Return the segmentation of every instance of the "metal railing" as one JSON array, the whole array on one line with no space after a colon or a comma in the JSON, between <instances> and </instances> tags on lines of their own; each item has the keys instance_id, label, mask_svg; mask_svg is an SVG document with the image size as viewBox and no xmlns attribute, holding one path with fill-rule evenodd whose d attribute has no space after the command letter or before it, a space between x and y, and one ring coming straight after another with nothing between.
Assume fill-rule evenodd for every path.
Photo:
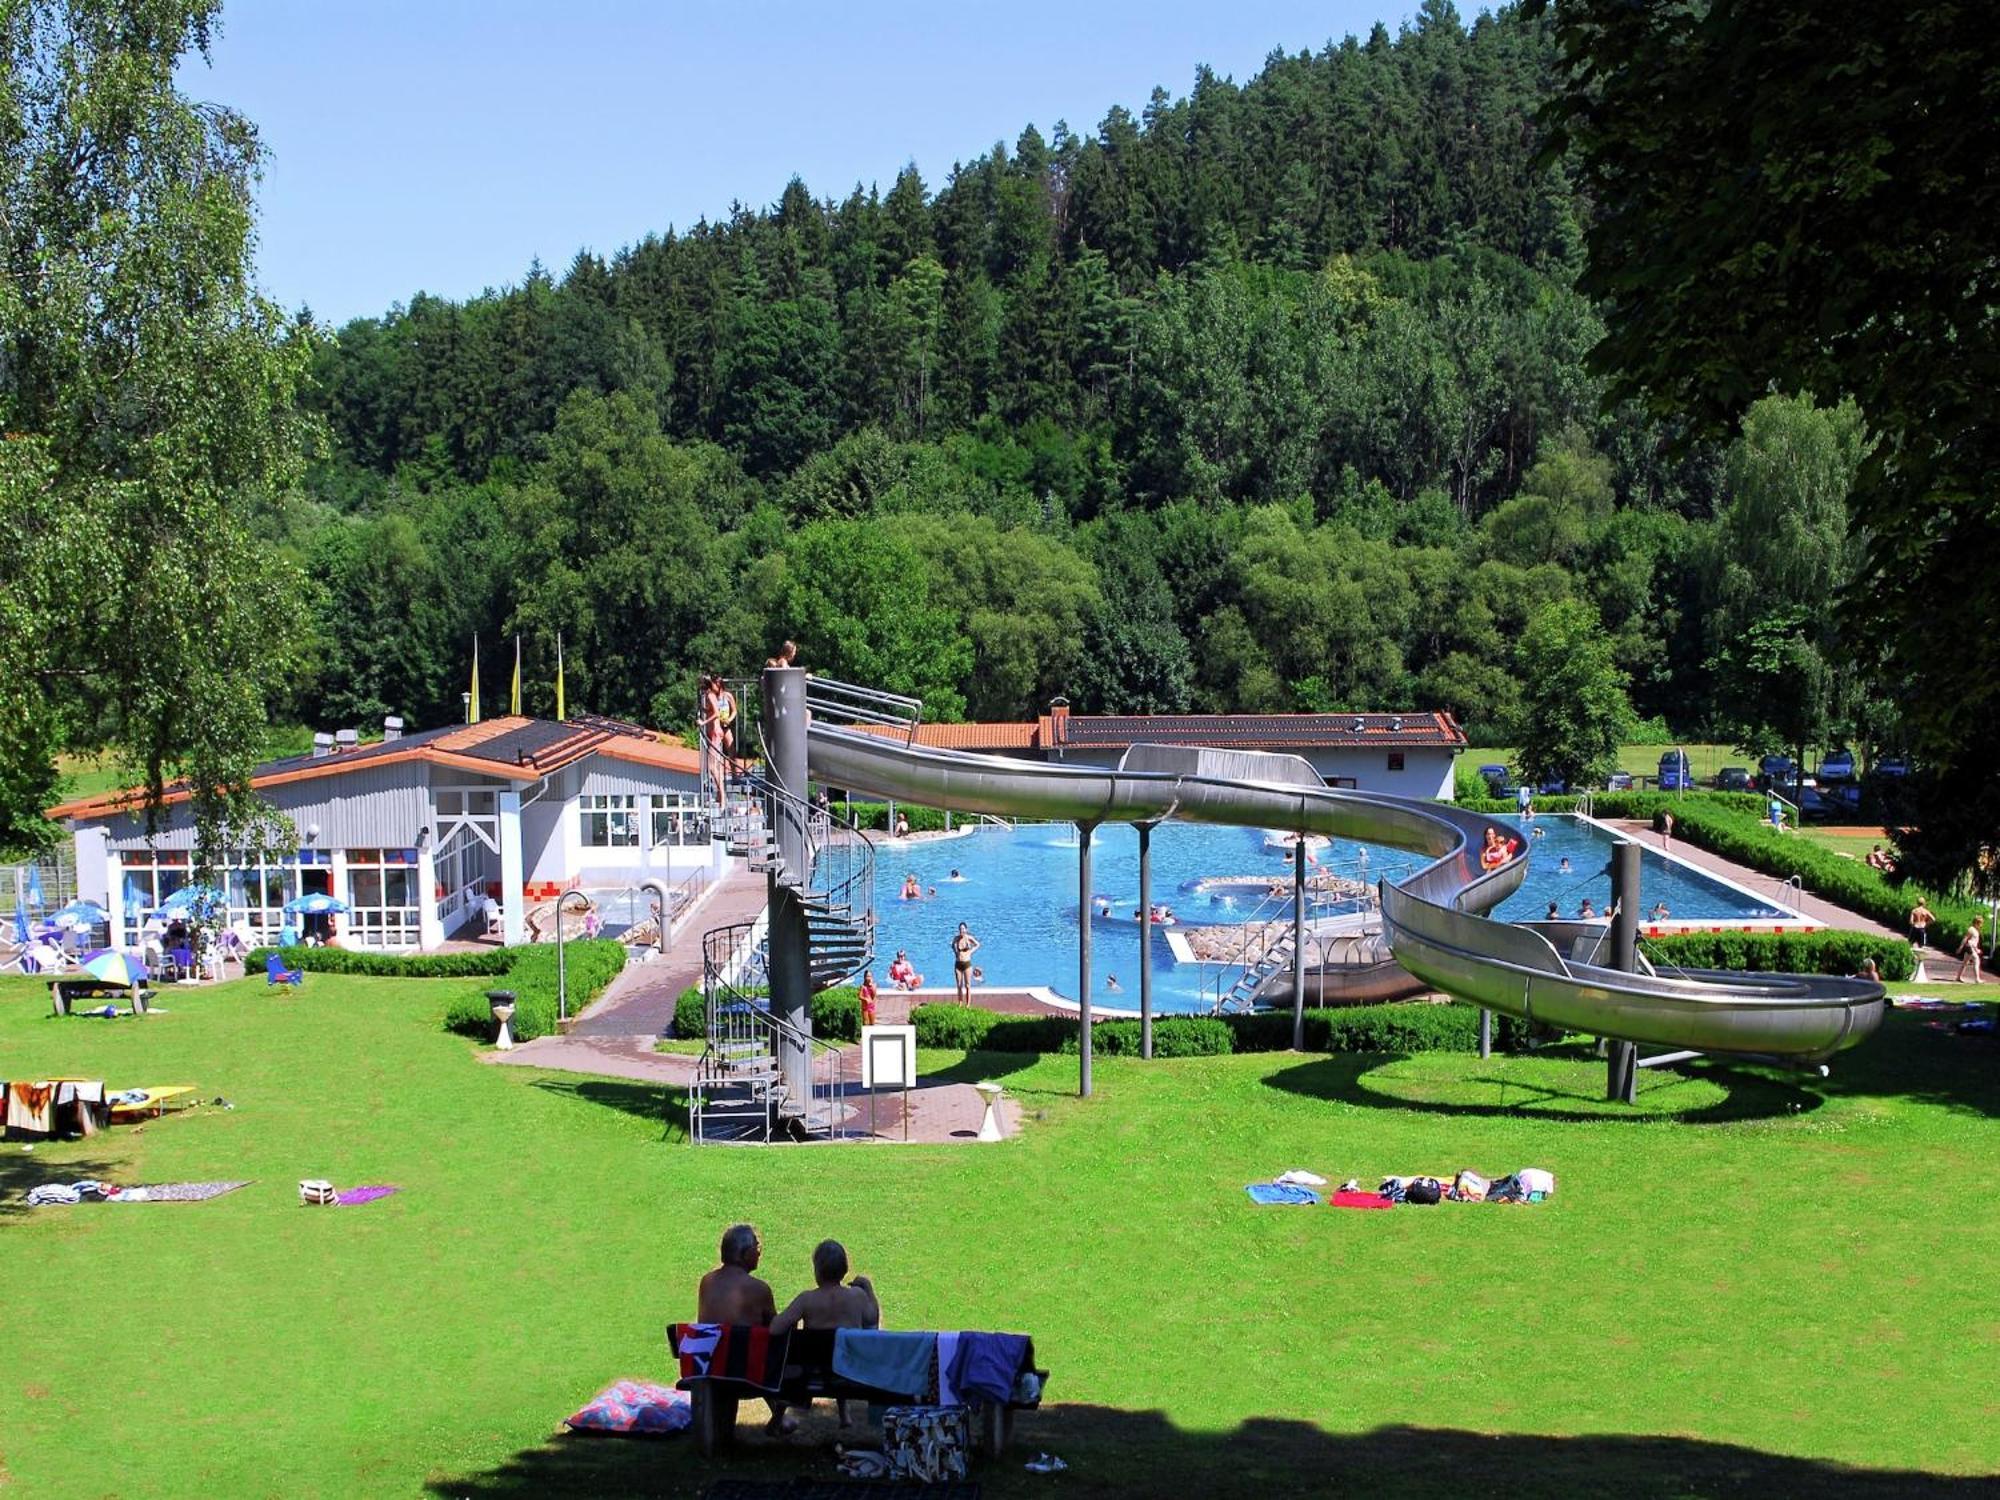
<instances>
[{"instance_id":1,"label":"metal railing","mask_svg":"<svg viewBox=\"0 0 2000 1500\"><path fill-rule=\"evenodd\" d=\"M880 726L904 730L905 744L913 744L922 719L922 701L917 698L859 686L828 678L814 677L808 680L806 698L808 710L828 723Z\"/></svg>"},{"instance_id":2,"label":"metal railing","mask_svg":"<svg viewBox=\"0 0 2000 1500\"><path fill-rule=\"evenodd\" d=\"M1219 963L1210 1013L1223 1015L1225 1006L1236 1004L1248 1009L1272 976L1262 975L1247 992L1239 994L1251 970L1271 957L1276 950L1290 944L1293 934L1292 891L1288 885L1284 893L1268 892L1241 926L1242 940L1233 955L1212 962ZM1344 901L1363 899L1352 895L1332 895L1307 887L1306 920L1309 924L1329 914L1330 908ZM1238 973L1225 987L1223 981L1234 969ZM1207 968L1204 963L1204 991ZM1309 944L1314 935L1307 933Z\"/></svg>"},{"instance_id":3,"label":"metal railing","mask_svg":"<svg viewBox=\"0 0 2000 1500\"><path fill-rule=\"evenodd\" d=\"M704 933L705 1045L689 1095L689 1138L691 1143L727 1138L770 1141L785 1119L799 1120L805 1133L844 1140L849 1134L845 1105L848 1061L841 1047L792 1026L768 1008L763 945L753 942L756 923L738 923ZM780 1056L786 1048L804 1051L809 1059L807 1097L794 1100L784 1082ZM740 1133L729 1138L719 1133L732 1127Z\"/></svg>"}]
</instances>

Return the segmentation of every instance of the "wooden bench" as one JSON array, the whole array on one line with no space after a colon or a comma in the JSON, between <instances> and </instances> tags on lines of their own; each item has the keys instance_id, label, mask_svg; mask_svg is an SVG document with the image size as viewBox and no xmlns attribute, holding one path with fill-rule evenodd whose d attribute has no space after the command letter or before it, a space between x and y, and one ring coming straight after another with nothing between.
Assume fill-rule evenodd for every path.
<instances>
[{"instance_id":1,"label":"wooden bench","mask_svg":"<svg viewBox=\"0 0 2000 1500\"><path fill-rule=\"evenodd\" d=\"M782 1382L776 1390L767 1390L743 1380L718 1376L684 1377L676 1382L677 1388L689 1392L693 1430L700 1453L707 1458L732 1441L739 1407L743 1400L775 1399L792 1406L805 1406L815 1399L856 1400L879 1406L904 1406L924 1404L916 1398L859 1384L837 1373L833 1367L834 1331L799 1329L789 1335ZM1036 1378L1033 1398L973 1406L975 1442L982 1453L997 1458L1010 1439L1015 1411L1037 1409L1050 1374L1035 1365L1032 1339L1027 1344L1017 1376L1031 1372ZM669 1347L678 1358L678 1324L668 1324Z\"/></svg>"}]
</instances>

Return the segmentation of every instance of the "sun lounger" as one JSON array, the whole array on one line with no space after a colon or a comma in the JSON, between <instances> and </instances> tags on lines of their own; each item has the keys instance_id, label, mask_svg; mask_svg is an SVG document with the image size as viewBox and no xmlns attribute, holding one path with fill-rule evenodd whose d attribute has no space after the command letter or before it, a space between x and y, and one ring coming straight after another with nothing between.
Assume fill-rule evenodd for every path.
<instances>
[{"instance_id":1,"label":"sun lounger","mask_svg":"<svg viewBox=\"0 0 2000 1500\"><path fill-rule=\"evenodd\" d=\"M178 1106L183 1108L195 1102L192 1097L197 1091L196 1085L178 1085L121 1090L111 1096L110 1115L114 1122L127 1121L151 1115L156 1118L163 1115L171 1102L178 1101Z\"/></svg>"}]
</instances>

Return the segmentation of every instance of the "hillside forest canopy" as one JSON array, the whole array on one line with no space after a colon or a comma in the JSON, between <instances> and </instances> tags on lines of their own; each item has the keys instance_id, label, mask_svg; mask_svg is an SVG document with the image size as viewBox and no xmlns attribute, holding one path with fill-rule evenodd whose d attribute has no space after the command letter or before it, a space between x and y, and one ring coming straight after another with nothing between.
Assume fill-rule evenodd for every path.
<instances>
[{"instance_id":1,"label":"hillside forest canopy","mask_svg":"<svg viewBox=\"0 0 2000 1500\"><path fill-rule=\"evenodd\" d=\"M559 633L570 705L684 730L700 671L746 672L789 636L813 670L922 696L931 718L1020 719L1062 693L1082 712L1449 709L1479 744L1534 740L1535 673L1555 642L1573 642L1611 726L1788 750L1850 740L1867 757L1905 744L1903 669L1850 637L1839 601L1869 552L1848 500L1873 447L1866 415L1842 390L1766 389L1721 433L1613 389L1588 360L1607 325L1580 283L1595 209L1573 148L1552 149L1546 111L1565 77L1554 20L1507 7L1466 20L1445 0L1426 0L1408 25L1270 58L1241 85L1200 67L1184 97L1157 90L1139 115L1114 107L1090 130L1033 126L930 184L916 170L826 196L795 178L770 203L653 236L461 302L427 294L331 332L304 324L303 473L243 507L291 588L306 636L262 683L271 717L319 726L454 722L477 636L493 702L522 638L529 711L550 712ZM105 695L78 688L63 711L78 744L106 730Z\"/></svg>"}]
</instances>

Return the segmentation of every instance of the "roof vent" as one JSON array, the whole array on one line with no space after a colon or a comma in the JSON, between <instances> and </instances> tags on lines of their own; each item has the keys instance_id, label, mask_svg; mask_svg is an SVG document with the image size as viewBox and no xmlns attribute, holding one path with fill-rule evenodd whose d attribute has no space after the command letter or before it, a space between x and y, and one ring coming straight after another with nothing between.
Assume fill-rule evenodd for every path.
<instances>
[{"instance_id":1,"label":"roof vent","mask_svg":"<svg viewBox=\"0 0 2000 1500\"><path fill-rule=\"evenodd\" d=\"M1365 722L1362 717L1356 716L1352 722L1352 731L1359 734L1365 730Z\"/></svg>"},{"instance_id":2,"label":"roof vent","mask_svg":"<svg viewBox=\"0 0 2000 1500\"><path fill-rule=\"evenodd\" d=\"M334 737L336 753L345 754L354 751L358 744L358 731L351 729L342 729L337 731Z\"/></svg>"},{"instance_id":3,"label":"roof vent","mask_svg":"<svg viewBox=\"0 0 2000 1500\"><path fill-rule=\"evenodd\" d=\"M384 718L383 723L383 738L385 742L401 739L404 729L404 722L401 717L392 715Z\"/></svg>"},{"instance_id":4,"label":"roof vent","mask_svg":"<svg viewBox=\"0 0 2000 1500\"><path fill-rule=\"evenodd\" d=\"M1404 727L1404 722L1402 716L1397 716L1391 719L1390 728L1392 732L1401 732Z\"/></svg>"},{"instance_id":5,"label":"roof vent","mask_svg":"<svg viewBox=\"0 0 2000 1500\"><path fill-rule=\"evenodd\" d=\"M332 734L325 732L318 732L313 735L312 750L313 758L319 758L329 756L334 753L334 738Z\"/></svg>"}]
</instances>

